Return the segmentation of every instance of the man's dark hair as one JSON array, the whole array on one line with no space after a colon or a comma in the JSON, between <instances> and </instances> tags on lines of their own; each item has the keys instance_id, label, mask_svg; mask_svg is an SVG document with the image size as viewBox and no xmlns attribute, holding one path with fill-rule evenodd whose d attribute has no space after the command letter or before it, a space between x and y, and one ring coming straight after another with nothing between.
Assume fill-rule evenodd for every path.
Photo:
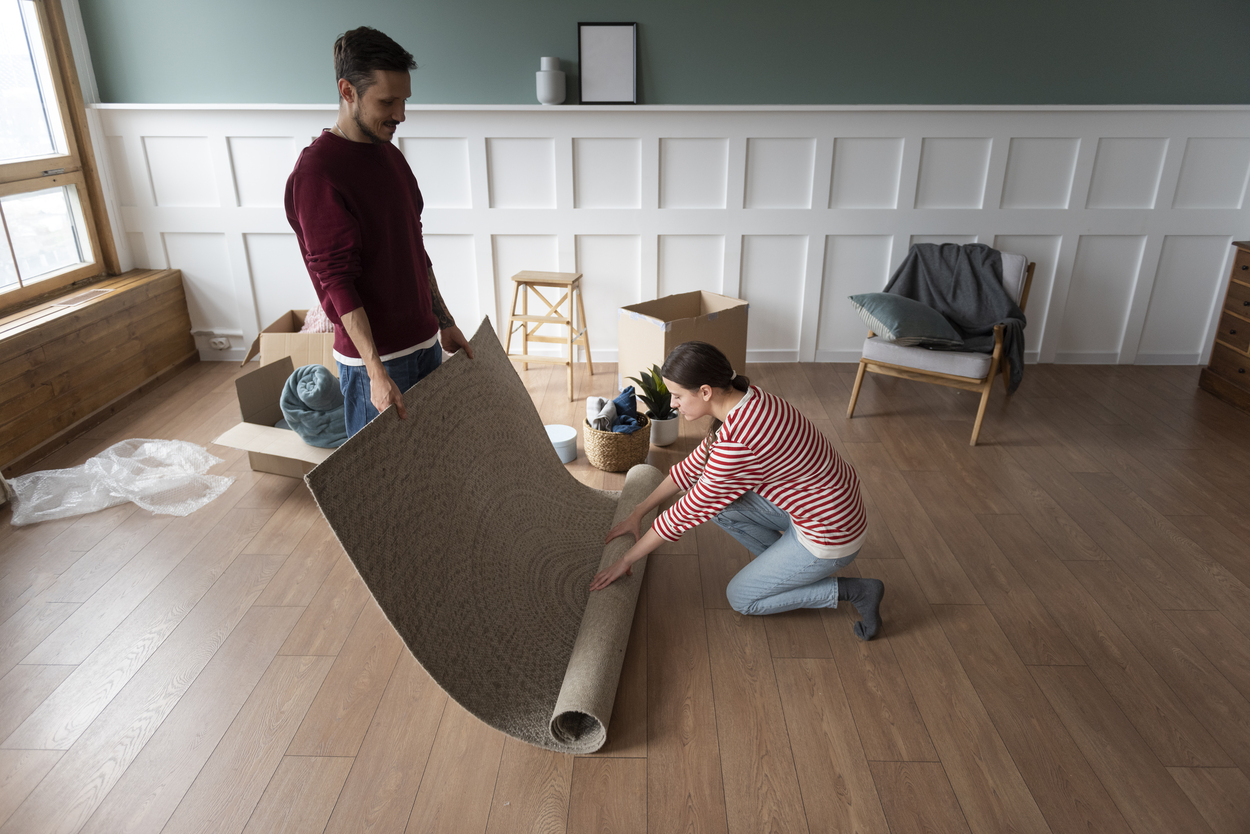
<instances>
[{"instance_id":1,"label":"man's dark hair","mask_svg":"<svg viewBox=\"0 0 1250 834\"><path fill-rule=\"evenodd\" d=\"M347 79L360 97L375 82L374 71L378 70L403 72L416 69L417 65L412 55L384 33L369 27L360 27L342 34L336 41L333 50L336 79Z\"/></svg>"}]
</instances>

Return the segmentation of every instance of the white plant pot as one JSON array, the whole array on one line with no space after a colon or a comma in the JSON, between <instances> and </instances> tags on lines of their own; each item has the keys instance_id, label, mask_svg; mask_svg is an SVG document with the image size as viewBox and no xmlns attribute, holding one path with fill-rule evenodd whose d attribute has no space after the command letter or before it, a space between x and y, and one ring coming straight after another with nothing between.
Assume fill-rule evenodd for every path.
<instances>
[{"instance_id":1,"label":"white plant pot","mask_svg":"<svg viewBox=\"0 0 1250 834\"><path fill-rule=\"evenodd\" d=\"M677 439L679 432L679 417L675 416L664 420L651 419L651 444L658 446L666 446L672 444Z\"/></svg>"}]
</instances>

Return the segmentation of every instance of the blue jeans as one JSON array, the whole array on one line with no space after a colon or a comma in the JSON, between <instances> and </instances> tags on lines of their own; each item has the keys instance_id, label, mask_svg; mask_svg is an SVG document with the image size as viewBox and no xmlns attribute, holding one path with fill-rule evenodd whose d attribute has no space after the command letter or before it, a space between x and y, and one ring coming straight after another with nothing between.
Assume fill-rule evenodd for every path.
<instances>
[{"instance_id":1,"label":"blue jeans","mask_svg":"<svg viewBox=\"0 0 1250 834\"><path fill-rule=\"evenodd\" d=\"M352 436L380 414L370 400L371 390L370 382L365 366L349 366L338 362L340 387L345 401L345 414L348 438ZM430 347L383 363L384 367L401 392L405 392L442 364L442 348L440 343Z\"/></svg>"},{"instance_id":2,"label":"blue jeans","mask_svg":"<svg viewBox=\"0 0 1250 834\"><path fill-rule=\"evenodd\" d=\"M803 608L836 608L838 601L838 580L833 574L853 561L858 553L837 559L821 559L814 556L799 541L797 531L787 513L752 491L747 491L714 518L714 522L751 551L755 558L732 578L727 587L727 596L733 609L743 614L756 615L777 613Z\"/></svg>"}]
</instances>

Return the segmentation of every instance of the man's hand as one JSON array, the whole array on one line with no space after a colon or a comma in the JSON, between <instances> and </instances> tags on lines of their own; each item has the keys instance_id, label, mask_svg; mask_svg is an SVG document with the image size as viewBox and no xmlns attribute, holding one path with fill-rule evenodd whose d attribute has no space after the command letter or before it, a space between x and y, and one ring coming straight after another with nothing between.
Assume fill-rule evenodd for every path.
<instances>
[{"instance_id":1,"label":"man's hand","mask_svg":"<svg viewBox=\"0 0 1250 834\"><path fill-rule=\"evenodd\" d=\"M392 404L396 406L399 419L406 419L407 415L402 392L386 371L384 367L379 365L378 369L369 373L370 385L370 399L373 406L380 413L384 412Z\"/></svg>"},{"instance_id":2,"label":"man's hand","mask_svg":"<svg viewBox=\"0 0 1250 834\"><path fill-rule=\"evenodd\" d=\"M468 340L463 334L457 326L452 327L441 330L440 335L441 344L444 351L448 353L455 353L463 348L470 359L473 359L473 352Z\"/></svg>"}]
</instances>

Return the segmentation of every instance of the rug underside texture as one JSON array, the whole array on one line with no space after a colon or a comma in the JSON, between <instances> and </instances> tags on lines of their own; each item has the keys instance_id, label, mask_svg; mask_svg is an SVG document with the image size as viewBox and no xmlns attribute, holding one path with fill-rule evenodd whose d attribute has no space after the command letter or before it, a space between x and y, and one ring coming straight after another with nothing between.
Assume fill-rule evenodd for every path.
<instances>
[{"instance_id":1,"label":"rug underside texture","mask_svg":"<svg viewBox=\"0 0 1250 834\"><path fill-rule=\"evenodd\" d=\"M618 559L633 541L628 535L604 546L607 529L630 513L664 477L648 465L632 468L620 493L584 487L560 462L526 389L486 319L471 340L475 359L458 353L405 395L408 418L401 421L393 409L379 416L305 477L320 509L381 608L417 660L454 700L487 724L528 743L564 752L587 753L603 746L646 560L634 566L633 574L592 595L587 590L594 573Z\"/></svg>"}]
</instances>

